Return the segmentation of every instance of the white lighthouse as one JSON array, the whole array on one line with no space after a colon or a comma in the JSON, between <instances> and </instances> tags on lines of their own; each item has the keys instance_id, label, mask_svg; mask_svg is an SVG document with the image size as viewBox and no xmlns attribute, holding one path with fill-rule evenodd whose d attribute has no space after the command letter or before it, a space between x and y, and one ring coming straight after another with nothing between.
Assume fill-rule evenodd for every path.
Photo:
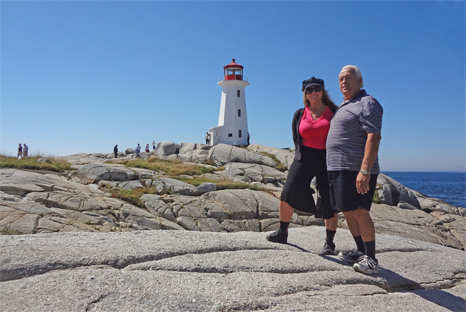
<instances>
[{"instance_id":1,"label":"white lighthouse","mask_svg":"<svg viewBox=\"0 0 466 312\"><path fill-rule=\"evenodd\" d=\"M246 106L245 93L245 87L249 85L248 81L243 80L243 66L235 62L234 58L232 62L224 67L224 80L217 83L222 87L222 90L218 127L210 128L209 131L211 137L210 144L215 145L221 143L232 145L247 145L248 141L248 127Z\"/></svg>"}]
</instances>

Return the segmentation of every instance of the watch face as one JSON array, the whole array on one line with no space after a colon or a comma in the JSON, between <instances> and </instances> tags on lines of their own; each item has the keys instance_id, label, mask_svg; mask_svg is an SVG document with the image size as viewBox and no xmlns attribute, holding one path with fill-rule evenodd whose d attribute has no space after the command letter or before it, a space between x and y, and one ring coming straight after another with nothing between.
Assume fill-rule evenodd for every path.
<instances>
[{"instance_id":1,"label":"watch face","mask_svg":"<svg viewBox=\"0 0 466 312\"><path fill-rule=\"evenodd\" d=\"M370 173L366 170L361 170L359 171L365 175L369 174Z\"/></svg>"}]
</instances>

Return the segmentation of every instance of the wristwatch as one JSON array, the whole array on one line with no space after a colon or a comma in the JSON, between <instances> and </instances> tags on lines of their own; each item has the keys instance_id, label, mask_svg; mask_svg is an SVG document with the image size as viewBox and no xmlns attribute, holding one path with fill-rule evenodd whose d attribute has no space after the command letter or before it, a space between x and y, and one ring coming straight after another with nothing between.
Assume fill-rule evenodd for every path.
<instances>
[{"instance_id":1,"label":"wristwatch","mask_svg":"<svg viewBox=\"0 0 466 312\"><path fill-rule=\"evenodd\" d=\"M360 169L360 172L365 175L369 175L371 173L369 171L362 169Z\"/></svg>"}]
</instances>

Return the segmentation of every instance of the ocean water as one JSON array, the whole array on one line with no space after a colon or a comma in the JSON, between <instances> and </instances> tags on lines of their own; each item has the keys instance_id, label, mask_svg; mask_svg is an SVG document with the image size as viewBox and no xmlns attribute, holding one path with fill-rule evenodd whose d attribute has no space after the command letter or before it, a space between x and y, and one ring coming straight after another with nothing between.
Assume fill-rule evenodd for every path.
<instances>
[{"instance_id":1,"label":"ocean water","mask_svg":"<svg viewBox=\"0 0 466 312\"><path fill-rule=\"evenodd\" d=\"M466 207L466 172L382 172L405 186L419 192L427 196L440 199L452 205L459 207Z\"/></svg>"}]
</instances>

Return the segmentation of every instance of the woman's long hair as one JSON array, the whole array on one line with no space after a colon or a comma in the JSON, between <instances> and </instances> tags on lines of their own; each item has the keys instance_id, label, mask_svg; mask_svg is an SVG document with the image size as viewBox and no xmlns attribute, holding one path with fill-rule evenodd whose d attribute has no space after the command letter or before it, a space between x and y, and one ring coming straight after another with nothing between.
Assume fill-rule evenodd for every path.
<instances>
[{"instance_id":1,"label":"woman's long hair","mask_svg":"<svg viewBox=\"0 0 466 312\"><path fill-rule=\"evenodd\" d=\"M329 96L327 90L323 89L322 91L323 95L322 103L327 106L333 111L331 112L335 112L338 107L338 106L334 104L334 103ZM304 106L307 107L311 106L310 105L310 103L306 96L306 94L304 91L303 96Z\"/></svg>"}]
</instances>

